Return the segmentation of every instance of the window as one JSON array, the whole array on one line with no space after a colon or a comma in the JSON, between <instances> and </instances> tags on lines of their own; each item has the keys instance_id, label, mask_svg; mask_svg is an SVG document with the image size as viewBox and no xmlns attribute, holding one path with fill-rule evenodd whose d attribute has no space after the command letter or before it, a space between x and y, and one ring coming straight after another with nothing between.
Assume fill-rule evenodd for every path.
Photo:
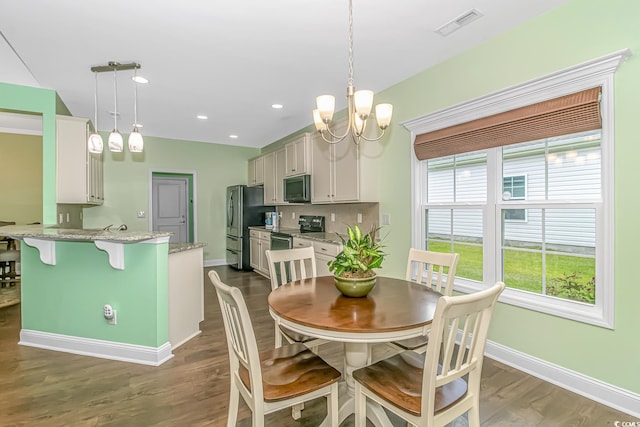
<instances>
[{"instance_id":1,"label":"window","mask_svg":"<svg viewBox=\"0 0 640 427\"><path fill-rule=\"evenodd\" d=\"M505 176L503 179L503 187L502 200L524 200L526 197L526 175L520 175L518 176ZM504 211L505 221L519 221L524 222L527 220L526 213L526 209L507 209Z\"/></svg>"},{"instance_id":2,"label":"window","mask_svg":"<svg viewBox=\"0 0 640 427\"><path fill-rule=\"evenodd\" d=\"M412 164L413 189L413 245L433 250L460 253L455 286L457 291L472 292L485 288L502 279L508 287L500 298L503 302L604 327L613 328L613 109L613 74L617 65L627 53L622 51L499 93L407 122L405 126L413 133L416 156ZM560 127L539 137L514 141L495 133L477 145L478 136L468 132L469 125L545 103L552 103L582 92L595 101L589 108L597 120L570 132L562 131L562 120L572 127L575 121L557 114ZM518 138L529 132L514 131ZM594 98L592 88L600 94Z\"/></svg>"}]
</instances>

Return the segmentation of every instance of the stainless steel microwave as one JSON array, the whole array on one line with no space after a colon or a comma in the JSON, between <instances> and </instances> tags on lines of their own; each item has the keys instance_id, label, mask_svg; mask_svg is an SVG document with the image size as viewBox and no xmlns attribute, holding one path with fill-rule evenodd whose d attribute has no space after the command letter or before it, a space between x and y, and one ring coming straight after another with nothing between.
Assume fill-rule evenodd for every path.
<instances>
[{"instance_id":1,"label":"stainless steel microwave","mask_svg":"<svg viewBox=\"0 0 640 427\"><path fill-rule=\"evenodd\" d=\"M292 177L284 179L284 200L291 203L307 203L311 202L311 187L310 185L311 175L302 175L300 176Z\"/></svg>"}]
</instances>

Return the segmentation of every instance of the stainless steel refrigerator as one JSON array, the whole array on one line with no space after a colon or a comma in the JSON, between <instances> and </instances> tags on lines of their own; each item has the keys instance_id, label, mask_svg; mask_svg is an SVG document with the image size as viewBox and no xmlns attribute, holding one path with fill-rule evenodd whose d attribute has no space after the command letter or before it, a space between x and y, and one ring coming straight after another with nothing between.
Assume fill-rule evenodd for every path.
<instances>
[{"instance_id":1,"label":"stainless steel refrigerator","mask_svg":"<svg viewBox=\"0 0 640 427\"><path fill-rule=\"evenodd\" d=\"M235 185L227 188L227 193L226 202L227 206L226 251L226 261L232 268L247 270L251 269L250 264L250 257L249 226L257 226L265 224L265 213L268 211L275 211L274 206L263 206L263 187L248 187L245 185Z\"/></svg>"}]
</instances>

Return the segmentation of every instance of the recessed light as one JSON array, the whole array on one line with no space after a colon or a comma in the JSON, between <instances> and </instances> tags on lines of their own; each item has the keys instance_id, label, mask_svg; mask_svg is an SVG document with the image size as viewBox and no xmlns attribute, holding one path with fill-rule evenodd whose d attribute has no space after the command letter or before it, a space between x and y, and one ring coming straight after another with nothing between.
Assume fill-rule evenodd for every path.
<instances>
[{"instance_id":1,"label":"recessed light","mask_svg":"<svg viewBox=\"0 0 640 427\"><path fill-rule=\"evenodd\" d=\"M201 120L207 120L208 118L208 116L204 115L197 115L197 118Z\"/></svg>"},{"instance_id":2,"label":"recessed light","mask_svg":"<svg viewBox=\"0 0 640 427\"><path fill-rule=\"evenodd\" d=\"M232 134L228 136L230 137L228 138L234 139L238 139L238 135Z\"/></svg>"},{"instance_id":3,"label":"recessed light","mask_svg":"<svg viewBox=\"0 0 640 427\"><path fill-rule=\"evenodd\" d=\"M136 75L131 78L134 82L138 83L145 84L149 83L149 80L141 76L137 75Z\"/></svg>"},{"instance_id":4,"label":"recessed light","mask_svg":"<svg viewBox=\"0 0 640 427\"><path fill-rule=\"evenodd\" d=\"M272 104L272 108L275 109L282 109L283 107L283 105L281 104Z\"/></svg>"}]
</instances>

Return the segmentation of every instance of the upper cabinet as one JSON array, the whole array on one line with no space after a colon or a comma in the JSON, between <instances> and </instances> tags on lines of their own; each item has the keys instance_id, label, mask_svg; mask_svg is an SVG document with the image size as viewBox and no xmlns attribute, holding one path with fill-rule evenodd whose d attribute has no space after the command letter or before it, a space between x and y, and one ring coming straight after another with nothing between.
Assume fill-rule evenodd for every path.
<instances>
[{"instance_id":1,"label":"upper cabinet","mask_svg":"<svg viewBox=\"0 0 640 427\"><path fill-rule=\"evenodd\" d=\"M252 159L250 159L248 163L248 186L256 186L264 184L264 160L263 156Z\"/></svg>"},{"instance_id":2,"label":"upper cabinet","mask_svg":"<svg viewBox=\"0 0 640 427\"><path fill-rule=\"evenodd\" d=\"M285 149L283 147L275 152L268 153L262 156L264 164L264 205L279 204L287 204L284 200L283 181L285 175L286 165L286 156Z\"/></svg>"},{"instance_id":3,"label":"upper cabinet","mask_svg":"<svg viewBox=\"0 0 640 427\"><path fill-rule=\"evenodd\" d=\"M103 179L103 159L102 154L89 153L87 146L87 139L91 131L91 124L88 119L66 116L56 116L56 159L57 181L57 203L66 204L86 204L99 205L104 202Z\"/></svg>"},{"instance_id":4,"label":"upper cabinet","mask_svg":"<svg viewBox=\"0 0 640 427\"><path fill-rule=\"evenodd\" d=\"M312 203L374 202L379 202L379 172L378 163L380 156L378 142L363 141L357 146L349 136L339 143L331 144L326 142L318 132L311 137L312 159ZM340 135L344 134L346 127L346 121L336 125L335 134Z\"/></svg>"},{"instance_id":5,"label":"upper cabinet","mask_svg":"<svg viewBox=\"0 0 640 427\"><path fill-rule=\"evenodd\" d=\"M286 160L286 169L285 176L296 176L311 173L311 167L310 154L311 150L310 145L310 134L306 133L301 135L295 139L285 144Z\"/></svg>"}]
</instances>

